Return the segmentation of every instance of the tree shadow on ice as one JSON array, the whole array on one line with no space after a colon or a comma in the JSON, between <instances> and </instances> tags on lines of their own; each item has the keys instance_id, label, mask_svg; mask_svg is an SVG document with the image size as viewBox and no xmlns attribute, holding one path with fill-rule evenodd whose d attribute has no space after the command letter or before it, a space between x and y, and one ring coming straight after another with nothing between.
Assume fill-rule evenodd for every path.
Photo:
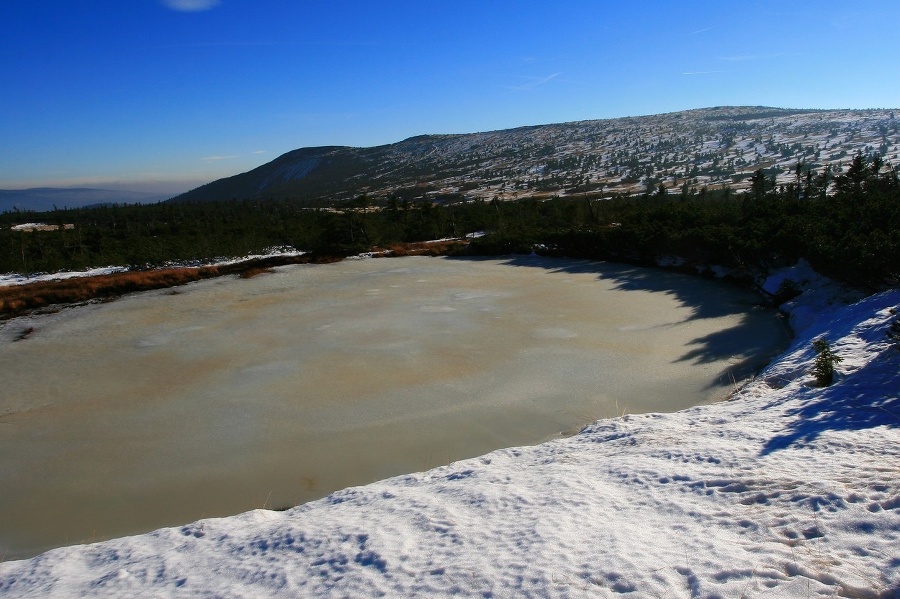
<instances>
[{"instance_id":1,"label":"tree shadow on ice","mask_svg":"<svg viewBox=\"0 0 900 599\"><path fill-rule=\"evenodd\" d=\"M762 309L762 302L749 292L742 297L736 295L735 288L723 283L656 268L582 259L552 258L533 255L517 255L500 259L503 264L526 268L543 269L553 273L591 274L602 280L612 282L615 291L640 291L662 293L670 296L691 312L684 321L742 315L737 324L717 332L696 338L688 344L692 348L674 362L690 361L696 364L708 364L727 359L731 365L720 372L710 387L748 376L764 367L775 353L765 350L772 347L772 340L760 334L760 314L753 313ZM782 340L786 346L788 339L788 330L785 324ZM467 258L461 260L497 260L497 258Z\"/></svg>"},{"instance_id":2,"label":"tree shadow on ice","mask_svg":"<svg viewBox=\"0 0 900 599\"><path fill-rule=\"evenodd\" d=\"M544 269L550 272L577 274L594 274L599 279L614 282L614 290L658 292L671 295L692 312L687 320L720 317L746 312L748 308L761 303L748 294L745 301L734 301L734 288L722 283L657 268L581 259L556 258L533 255L516 255L499 259L501 263L512 266ZM452 260L489 261L498 260L497 257L461 257Z\"/></svg>"},{"instance_id":3,"label":"tree shadow on ice","mask_svg":"<svg viewBox=\"0 0 900 599\"><path fill-rule=\"evenodd\" d=\"M696 338L688 343L691 349L674 362L691 362L695 364L711 364L726 359L730 365L720 373L716 381L710 383L706 388L711 388L717 385L745 379L762 370L777 355L783 350L789 339L787 328L783 331L782 343L773 349L772 338L760 334L760 321L753 315L745 315L737 325Z\"/></svg>"},{"instance_id":4,"label":"tree shadow on ice","mask_svg":"<svg viewBox=\"0 0 900 599\"><path fill-rule=\"evenodd\" d=\"M840 376L833 386L809 390L803 404L786 415L794 418L784 433L771 438L762 449L761 456L796 445L804 445L814 442L824 431L859 430L883 426L900 427L900 374L897 367L900 356L894 347L886 347L881 354L862 368L847 375Z\"/></svg>"}]
</instances>

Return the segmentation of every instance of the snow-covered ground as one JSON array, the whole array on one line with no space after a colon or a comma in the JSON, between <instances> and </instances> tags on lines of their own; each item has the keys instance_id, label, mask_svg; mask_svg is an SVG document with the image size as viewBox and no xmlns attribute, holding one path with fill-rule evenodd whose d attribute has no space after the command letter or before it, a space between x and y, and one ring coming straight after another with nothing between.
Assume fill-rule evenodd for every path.
<instances>
[{"instance_id":1,"label":"snow-covered ground","mask_svg":"<svg viewBox=\"0 0 900 599\"><path fill-rule=\"evenodd\" d=\"M131 268L120 266L108 266L78 271L63 271L55 273L38 273L27 275L16 273L0 274L0 287L7 286L22 285L31 283L106 275L129 271ZM308 252L298 250L290 246L268 248L260 254L253 254L237 257L221 257L210 260L199 260L187 262L181 262L175 261L164 264L162 268L217 266L228 265L251 260L262 259L278 256L299 256Z\"/></svg>"},{"instance_id":2,"label":"snow-covered ground","mask_svg":"<svg viewBox=\"0 0 900 599\"><path fill-rule=\"evenodd\" d=\"M76 278L98 276L112 274L121 272L125 272L130 269L124 267L110 266L77 271L67 271L56 273L38 273L29 275L25 275L18 273L12 273L0 274L0 287L29 284L29 283Z\"/></svg>"},{"instance_id":3,"label":"snow-covered ground","mask_svg":"<svg viewBox=\"0 0 900 599\"><path fill-rule=\"evenodd\" d=\"M506 449L439 468L346 490L284 512L261 510L96 544L57 549L29 560L0 563L0 595L7 597L437 597L453 595L487 597L817 597L900 598L900 350L885 334L900 312L900 289L883 292L848 305L834 303L835 290L801 267L788 274L809 282L810 290L790 304L796 336L790 349L729 401L670 414L629 415L595 423L577 435L536 446ZM814 359L810 341L825 336L842 359L834 385L815 388L808 372ZM786 273L776 273L767 285L776 288Z\"/></svg>"}]
</instances>

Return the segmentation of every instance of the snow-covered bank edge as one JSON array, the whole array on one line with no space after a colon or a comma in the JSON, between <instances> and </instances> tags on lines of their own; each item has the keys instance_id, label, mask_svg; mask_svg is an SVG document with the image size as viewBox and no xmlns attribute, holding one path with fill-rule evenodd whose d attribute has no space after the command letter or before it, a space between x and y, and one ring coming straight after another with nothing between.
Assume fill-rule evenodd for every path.
<instances>
[{"instance_id":1,"label":"snow-covered bank edge","mask_svg":"<svg viewBox=\"0 0 900 599\"><path fill-rule=\"evenodd\" d=\"M53 273L39 273L28 275L17 273L0 274L0 287L23 285L39 282L55 281L98 276L132 271L132 267L118 266L108 266L76 271L64 271ZM168 262L157 268L190 268L212 266L223 266L276 257L304 256L307 252L298 250L289 246L267 248L262 254L250 254L238 257L220 257L207 260Z\"/></svg>"},{"instance_id":2,"label":"snow-covered bank edge","mask_svg":"<svg viewBox=\"0 0 900 599\"><path fill-rule=\"evenodd\" d=\"M32 274L10 273L0 274L0 287L23 285L32 283L90 277L127 272L132 271L133 267L119 266L106 266L77 271L63 271L52 273L36 273ZM248 254L243 256L219 257L203 260L179 261L170 261L156 267L161 269L168 268L190 268L214 266L224 266L278 257L295 257L305 255L309 252L290 246L267 247L261 254ZM408 245L424 245L470 241L484 236L485 232L474 232L458 238L445 238L411 243ZM363 258L389 256L393 254L390 250L364 252L352 257ZM38 226L34 222L19 227Z\"/></svg>"},{"instance_id":3,"label":"snow-covered bank edge","mask_svg":"<svg viewBox=\"0 0 900 599\"><path fill-rule=\"evenodd\" d=\"M731 401L670 414L648 414L598 421L576 436L536 446L506 449L432 470L345 490L285 512L257 511L97 544L58 549L29 560L0 564L0 594L11 597L134 596L479 596L790 597L900 597L900 353L885 334L900 307L900 290L887 291L848 305L836 300L838 289L801 267L770 276L765 288L781 286L778 277L807 281L806 291L786 306L797 335L791 347ZM812 340L824 336L843 359L834 386L811 387Z\"/></svg>"}]
</instances>

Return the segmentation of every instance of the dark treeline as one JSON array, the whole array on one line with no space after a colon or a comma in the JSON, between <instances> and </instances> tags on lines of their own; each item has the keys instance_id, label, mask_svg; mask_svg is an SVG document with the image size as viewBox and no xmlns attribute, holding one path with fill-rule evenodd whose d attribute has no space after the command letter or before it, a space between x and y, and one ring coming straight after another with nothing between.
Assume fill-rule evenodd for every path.
<instances>
[{"instance_id":1,"label":"dark treeline","mask_svg":"<svg viewBox=\"0 0 900 599\"><path fill-rule=\"evenodd\" d=\"M323 254L346 255L398 243L460 236L473 231L489 232L469 245L470 253L491 254L532 251L651 264L665 256L681 257L690 265L721 265L747 275L807 258L817 271L858 286L873 288L896 284L900 273L900 186L896 172L877 158L857 156L844 174L817 173L798 164L794 183L778 187L765 172L757 171L749 191L683 189L678 194L662 188L642 196L604 199L575 198L436 204L392 198L374 205L364 196L334 209L312 209L290 200L242 201L115 206L36 213L5 213L0 216L0 272L47 272L110 265L127 265L139 268L225 256L240 256L284 245ZM33 220L61 227L56 231L13 232L10 226Z\"/></svg>"},{"instance_id":2,"label":"dark treeline","mask_svg":"<svg viewBox=\"0 0 900 599\"><path fill-rule=\"evenodd\" d=\"M692 269L699 265L721 265L747 277L806 258L818 272L856 286L874 289L897 284L900 273L900 185L896 172L877 157L869 159L857 155L846 173L832 179L830 172L816 173L797 166L795 182L776 188L775 181L760 170L752 177L752 189L738 195L727 189L696 194L684 191L679 195L658 194L596 204L597 221L605 226L556 232L542 237L551 249L563 254L654 264L662 256L683 257Z\"/></svg>"}]
</instances>

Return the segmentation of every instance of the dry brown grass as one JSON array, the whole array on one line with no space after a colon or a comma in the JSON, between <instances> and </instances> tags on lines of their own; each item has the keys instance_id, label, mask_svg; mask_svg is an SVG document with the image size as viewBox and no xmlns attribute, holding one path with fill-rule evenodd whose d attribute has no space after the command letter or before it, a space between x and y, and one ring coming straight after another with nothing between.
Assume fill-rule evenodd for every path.
<instances>
[{"instance_id":1,"label":"dry brown grass","mask_svg":"<svg viewBox=\"0 0 900 599\"><path fill-rule=\"evenodd\" d=\"M0 288L0 315L12 316L55 304L84 302L92 299L117 297L129 292L171 287L219 275L217 267L201 267L199 268L177 268L143 271L128 272L55 281L45 281L23 285Z\"/></svg>"},{"instance_id":2,"label":"dry brown grass","mask_svg":"<svg viewBox=\"0 0 900 599\"><path fill-rule=\"evenodd\" d=\"M157 269L141 271L134 271L87 277L82 277L56 281L44 281L15 286L0 287L0 317L9 318L58 304L71 304L94 300L110 300L125 294L140 291L173 287L196 281L229 274L235 274L248 277L271 270L274 266L296 263L321 262L327 263L341 259L329 256L318 257L304 255L300 256L281 256L251 260L230 265Z\"/></svg>"},{"instance_id":3,"label":"dry brown grass","mask_svg":"<svg viewBox=\"0 0 900 599\"><path fill-rule=\"evenodd\" d=\"M15 286L0 287L0 318L9 318L60 304L75 304L93 300L109 301L128 293L174 287L196 281L224 275L236 274L242 278L251 278L259 274L272 272L275 266L307 263L326 264L341 261L344 256L304 254L300 256L273 256L226 265L197 267L169 268L127 272L54 281L44 281ZM400 244L394 245L389 248L394 256L414 255L445 255L466 244L458 241Z\"/></svg>"},{"instance_id":4,"label":"dry brown grass","mask_svg":"<svg viewBox=\"0 0 900 599\"><path fill-rule=\"evenodd\" d=\"M384 248L390 252L389 257L397 257L415 255L440 256L450 254L466 245L466 242L457 240L451 240L449 241L404 243L392 244Z\"/></svg>"}]
</instances>

